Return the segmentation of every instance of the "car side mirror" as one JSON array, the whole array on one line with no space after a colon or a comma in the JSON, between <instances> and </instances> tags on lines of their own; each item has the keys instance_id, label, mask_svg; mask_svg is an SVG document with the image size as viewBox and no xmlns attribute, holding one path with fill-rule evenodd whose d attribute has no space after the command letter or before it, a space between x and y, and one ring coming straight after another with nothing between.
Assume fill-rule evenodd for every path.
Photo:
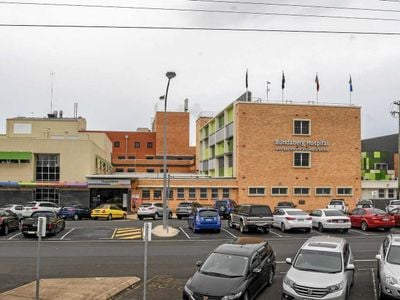
<instances>
[{"instance_id":1,"label":"car side mirror","mask_svg":"<svg viewBox=\"0 0 400 300\"><path fill-rule=\"evenodd\" d=\"M355 268L354 264L348 264L347 268L346 266L346 271L353 271Z\"/></svg>"},{"instance_id":2,"label":"car side mirror","mask_svg":"<svg viewBox=\"0 0 400 300\"><path fill-rule=\"evenodd\" d=\"M290 258L286 258L285 262L290 265L292 264L292 259Z\"/></svg>"},{"instance_id":3,"label":"car side mirror","mask_svg":"<svg viewBox=\"0 0 400 300\"><path fill-rule=\"evenodd\" d=\"M203 262L201 261L197 261L196 264L197 268L198 267L202 266Z\"/></svg>"},{"instance_id":4,"label":"car side mirror","mask_svg":"<svg viewBox=\"0 0 400 300\"><path fill-rule=\"evenodd\" d=\"M252 271L252 273L256 274L260 274L262 272L261 268L254 268Z\"/></svg>"},{"instance_id":5,"label":"car side mirror","mask_svg":"<svg viewBox=\"0 0 400 300\"><path fill-rule=\"evenodd\" d=\"M383 257L379 254L378 254L374 257L378 260L381 260L382 258Z\"/></svg>"}]
</instances>

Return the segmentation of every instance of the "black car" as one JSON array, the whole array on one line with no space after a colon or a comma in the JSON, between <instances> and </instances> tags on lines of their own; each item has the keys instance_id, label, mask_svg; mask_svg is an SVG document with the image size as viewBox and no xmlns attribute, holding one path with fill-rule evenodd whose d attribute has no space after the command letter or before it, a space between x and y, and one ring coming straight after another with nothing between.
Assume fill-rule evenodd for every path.
<instances>
[{"instance_id":1,"label":"black car","mask_svg":"<svg viewBox=\"0 0 400 300\"><path fill-rule=\"evenodd\" d=\"M11 211L6 209L0 209L0 234L7 235L11 230L15 230L19 228L19 219L17 215Z\"/></svg>"},{"instance_id":2,"label":"black car","mask_svg":"<svg viewBox=\"0 0 400 300\"><path fill-rule=\"evenodd\" d=\"M40 211L32 213L31 217L23 219L21 227L22 234L26 237L30 235L36 235L38 221L38 217L46 217L46 235L55 235L61 231L65 229L65 220L57 215L54 211Z\"/></svg>"},{"instance_id":3,"label":"black car","mask_svg":"<svg viewBox=\"0 0 400 300\"><path fill-rule=\"evenodd\" d=\"M235 299L250 300L255 298L264 287L272 284L276 268L275 255L273 249L266 240L255 238L240 238L232 243L222 244L210 253L204 262L197 262L198 269L194 275L186 282L183 292L183 299L187 300L198 299L213 299L217 300L228 299Z\"/></svg>"},{"instance_id":4,"label":"black car","mask_svg":"<svg viewBox=\"0 0 400 300\"><path fill-rule=\"evenodd\" d=\"M87 218L90 219L91 217L90 213L90 209L79 204L74 204L76 205L72 205L65 207L63 207L59 210L58 215L64 219L71 218L74 220L78 220L83 218Z\"/></svg>"}]
</instances>

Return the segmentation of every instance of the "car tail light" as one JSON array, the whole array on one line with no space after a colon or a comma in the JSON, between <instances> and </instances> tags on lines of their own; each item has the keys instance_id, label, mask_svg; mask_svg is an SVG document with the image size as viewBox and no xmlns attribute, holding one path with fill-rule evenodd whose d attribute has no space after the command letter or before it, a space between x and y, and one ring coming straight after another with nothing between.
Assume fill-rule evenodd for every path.
<instances>
[{"instance_id":1,"label":"car tail light","mask_svg":"<svg viewBox=\"0 0 400 300\"><path fill-rule=\"evenodd\" d=\"M54 224L50 223L48 225L48 229L53 229L54 228Z\"/></svg>"},{"instance_id":2,"label":"car tail light","mask_svg":"<svg viewBox=\"0 0 400 300\"><path fill-rule=\"evenodd\" d=\"M37 207L32 207L31 210L37 210L39 208Z\"/></svg>"},{"instance_id":3,"label":"car tail light","mask_svg":"<svg viewBox=\"0 0 400 300\"><path fill-rule=\"evenodd\" d=\"M70 211L74 211L74 208L69 208L66 210Z\"/></svg>"},{"instance_id":4,"label":"car tail light","mask_svg":"<svg viewBox=\"0 0 400 300\"><path fill-rule=\"evenodd\" d=\"M296 220L296 218L294 217L286 217L287 220Z\"/></svg>"}]
</instances>

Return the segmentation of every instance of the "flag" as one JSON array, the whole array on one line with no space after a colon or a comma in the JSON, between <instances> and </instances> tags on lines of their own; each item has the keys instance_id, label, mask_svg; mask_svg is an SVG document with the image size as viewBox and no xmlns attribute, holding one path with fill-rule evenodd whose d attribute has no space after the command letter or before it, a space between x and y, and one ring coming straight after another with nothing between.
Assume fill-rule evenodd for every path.
<instances>
[{"instance_id":1,"label":"flag","mask_svg":"<svg viewBox=\"0 0 400 300\"><path fill-rule=\"evenodd\" d=\"M246 68L246 76L245 80L246 90L248 89L248 71Z\"/></svg>"},{"instance_id":2,"label":"flag","mask_svg":"<svg viewBox=\"0 0 400 300\"><path fill-rule=\"evenodd\" d=\"M285 76L283 70L282 72L282 89L286 88L285 87Z\"/></svg>"},{"instance_id":3,"label":"flag","mask_svg":"<svg viewBox=\"0 0 400 300\"><path fill-rule=\"evenodd\" d=\"M350 74L349 85L350 92L353 92L353 88L351 75Z\"/></svg>"},{"instance_id":4,"label":"flag","mask_svg":"<svg viewBox=\"0 0 400 300\"><path fill-rule=\"evenodd\" d=\"M319 92L320 86L318 77L318 73L317 72L315 80L317 92Z\"/></svg>"}]
</instances>

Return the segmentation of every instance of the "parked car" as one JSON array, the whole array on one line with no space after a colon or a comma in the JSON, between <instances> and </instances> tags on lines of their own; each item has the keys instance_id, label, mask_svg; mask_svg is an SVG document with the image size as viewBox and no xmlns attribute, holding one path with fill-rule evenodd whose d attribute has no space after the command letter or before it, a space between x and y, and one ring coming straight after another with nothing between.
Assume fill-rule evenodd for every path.
<instances>
[{"instance_id":1,"label":"parked car","mask_svg":"<svg viewBox=\"0 0 400 300\"><path fill-rule=\"evenodd\" d=\"M352 252L350 246L345 239L326 236L316 236L307 240L298 251L294 259L286 258L286 262L291 266L283 280L282 293L282 299L336 299L345 300L349 299L350 289L353 285L355 269Z\"/></svg>"},{"instance_id":2,"label":"parked car","mask_svg":"<svg viewBox=\"0 0 400 300\"><path fill-rule=\"evenodd\" d=\"M280 208L296 208L297 206L291 201L282 201L284 202L278 202L276 207L275 205L274 211L275 211Z\"/></svg>"},{"instance_id":3,"label":"parked car","mask_svg":"<svg viewBox=\"0 0 400 300\"><path fill-rule=\"evenodd\" d=\"M219 199L221 200L216 200L214 201L214 205L213 207L218 210L220 216L223 218L227 219L230 215L231 212L238 206L236 202L234 200L228 199Z\"/></svg>"},{"instance_id":4,"label":"parked car","mask_svg":"<svg viewBox=\"0 0 400 300\"><path fill-rule=\"evenodd\" d=\"M389 214L382 210L374 208L357 208L352 211L350 216L351 222L351 226L359 228L364 231L368 230L370 228L382 228L386 231L388 231L395 226L395 220L393 216Z\"/></svg>"},{"instance_id":5,"label":"parked car","mask_svg":"<svg viewBox=\"0 0 400 300\"><path fill-rule=\"evenodd\" d=\"M385 239L381 245L379 251L377 256L376 254L377 264L377 279L378 287L377 291L379 299L389 298L392 299L400 299L400 284L399 280L400 276L400 234L389 234Z\"/></svg>"},{"instance_id":6,"label":"parked car","mask_svg":"<svg viewBox=\"0 0 400 300\"><path fill-rule=\"evenodd\" d=\"M5 209L0 209L0 234L7 235L10 231L14 230L19 229L19 219L17 215L13 212L11 210Z\"/></svg>"},{"instance_id":7,"label":"parked car","mask_svg":"<svg viewBox=\"0 0 400 300\"><path fill-rule=\"evenodd\" d=\"M388 204L385 209L387 213L388 212L389 212L397 208L400 208L400 200L390 200Z\"/></svg>"},{"instance_id":8,"label":"parked car","mask_svg":"<svg viewBox=\"0 0 400 300\"><path fill-rule=\"evenodd\" d=\"M79 204L75 204L66 207L62 207L58 212L59 216L65 219L70 218L74 220L78 220L84 218L91 218L91 214L90 209Z\"/></svg>"},{"instance_id":9,"label":"parked car","mask_svg":"<svg viewBox=\"0 0 400 300\"><path fill-rule=\"evenodd\" d=\"M268 205L250 205L246 205L238 206L230 215L228 222L229 227L233 228L238 227L242 233L246 232L252 229L256 229L261 228L265 232L269 232L273 221L273 215Z\"/></svg>"},{"instance_id":10,"label":"parked car","mask_svg":"<svg viewBox=\"0 0 400 300\"><path fill-rule=\"evenodd\" d=\"M208 256L204 262L199 261L196 263L199 268L195 273L187 282L184 287L183 294L183 299L187 300L198 299L247 299L249 300L256 299L257 295L267 286L272 284L276 268L275 255L273 249L266 240L252 238L244 240L238 239L236 242L223 244L212 251Z\"/></svg>"},{"instance_id":11,"label":"parked car","mask_svg":"<svg viewBox=\"0 0 400 300\"><path fill-rule=\"evenodd\" d=\"M22 234L26 237L32 235L36 235L37 231L38 217L46 217L46 235L55 235L61 231L65 229L65 220L57 215L54 211L38 211L32 213L31 217L25 218L22 220L21 229Z\"/></svg>"},{"instance_id":12,"label":"parked car","mask_svg":"<svg viewBox=\"0 0 400 300\"><path fill-rule=\"evenodd\" d=\"M91 218L95 219L96 220L99 218L105 218L108 220L110 220L118 218L126 219L127 217L127 213L118 206L115 204L102 204L91 211Z\"/></svg>"},{"instance_id":13,"label":"parked car","mask_svg":"<svg viewBox=\"0 0 400 300\"><path fill-rule=\"evenodd\" d=\"M273 222L272 226L280 228L282 232L292 229L302 229L306 231L306 232L310 232L312 227L312 218L307 213L300 209L291 208L293 209L286 208L282 208L284 209L279 209L274 212L273 217Z\"/></svg>"},{"instance_id":14,"label":"parked car","mask_svg":"<svg viewBox=\"0 0 400 300\"><path fill-rule=\"evenodd\" d=\"M221 219L218 213L218 210L213 208L209 208L203 207L205 208L193 208L188 220L188 227L194 231L192 232L197 232L201 230L214 230L220 233L221 227Z\"/></svg>"},{"instance_id":15,"label":"parked car","mask_svg":"<svg viewBox=\"0 0 400 300\"><path fill-rule=\"evenodd\" d=\"M178 219L181 219L183 217L188 217L194 207L202 207L202 205L200 203L196 202L185 202L185 201L179 203L176 209L176 215Z\"/></svg>"},{"instance_id":16,"label":"parked car","mask_svg":"<svg viewBox=\"0 0 400 300\"><path fill-rule=\"evenodd\" d=\"M393 216L395 220L395 226L400 226L400 208L396 208L392 210L388 213Z\"/></svg>"},{"instance_id":17,"label":"parked car","mask_svg":"<svg viewBox=\"0 0 400 300\"><path fill-rule=\"evenodd\" d=\"M375 207L373 201L371 200L359 200L356 204L356 208L373 208Z\"/></svg>"},{"instance_id":18,"label":"parked car","mask_svg":"<svg viewBox=\"0 0 400 300\"><path fill-rule=\"evenodd\" d=\"M336 209L341 211L345 213L349 212L348 211L348 206L345 202L344 199L332 199L327 206L328 209Z\"/></svg>"},{"instance_id":19,"label":"parked car","mask_svg":"<svg viewBox=\"0 0 400 300\"><path fill-rule=\"evenodd\" d=\"M350 218L346 215L340 210L336 209L320 209L312 212L310 215L312 219L312 226L318 228L319 231L322 232L325 230L331 229L336 230L340 230L344 233L348 232L351 226Z\"/></svg>"},{"instance_id":20,"label":"parked car","mask_svg":"<svg viewBox=\"0 0 400 300\"><path fill-rule=\"evenodd\" d=\"M58 213L60 208L57 204L53 202L41 201L33 201L31 202L27 202L22 211L22 214L23 218L29 217L31 216L33 212L42 211L52 211L56 213Z\"/></svg>"},{"instance_id":21,"label":"parked car","mask_svg":"<svg viewBox=\"0 0 400 300\"><path fill-rule=\"evenodd\" d=\"M139 206L139 208L137 212L137 215L139 220L143 220L145 218L152 218L155 220L158 218L163 217L163 203L159 202L146 202ZM172 219L172 214L171 210L167 207L167 212L169 220L171 217Z\"/></svg>"},{"instance_id":22,"label":"parked car","mask_svg":"<svg viewBox=\"0 0 400 300\"><path fill-rule=\"evenodd\" d=\"M22 214L22 213L24 206L20 204L7 204L2 207L5 209L7 209L11 211L17 215L20 220L23 217Z\"/></svg>"}]
</instances>

